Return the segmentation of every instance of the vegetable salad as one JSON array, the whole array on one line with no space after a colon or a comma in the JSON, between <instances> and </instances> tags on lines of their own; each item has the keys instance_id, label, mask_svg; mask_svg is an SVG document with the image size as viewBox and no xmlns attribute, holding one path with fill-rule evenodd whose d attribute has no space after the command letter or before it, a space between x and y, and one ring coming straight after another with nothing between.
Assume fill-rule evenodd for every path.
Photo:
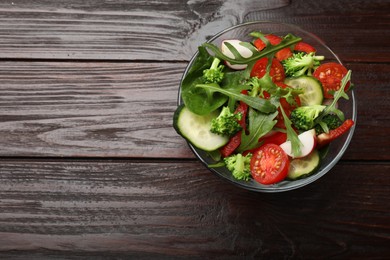
<instances>
[{"instance_id":1,"label":"vegetable salad","mask_svg":"<svg viewBox=\"0 0 390 260\"><path fill-rule=\"evenodd\" d=\"M238 39L225 39L219 47L209 42L199 46L199 53L182 81L181 90L182 103L174 113L173 125L177 132L194 146L211 154L219 162L209 167L226 167L237 180L246 181L252 179L267 186L284 180L293 180L307 177L316 172L321 163L321 157L319 151L335 139L347 132L355 124L351 119L347 119L337 105L340 99L348 99L348 90L352 89L351 78L351 71L346 69L343 65L335 62L326 62L325 57L318 54L315 48L298 37L291 34L284 35L264 34L258 31L250 33L251 41L242 41Z\"/></svg>"}]
</instances>

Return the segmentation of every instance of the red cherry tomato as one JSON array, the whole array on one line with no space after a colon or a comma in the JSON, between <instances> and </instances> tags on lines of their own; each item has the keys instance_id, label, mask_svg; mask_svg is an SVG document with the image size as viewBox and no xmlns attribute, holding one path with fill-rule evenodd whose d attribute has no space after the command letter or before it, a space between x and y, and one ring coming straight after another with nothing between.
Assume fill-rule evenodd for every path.
<instances>
[{"instance_id":1,"label":"red cherry tomato","mask_svg":"<svg viewBox=\"0 0 390 260\"><path fill-rule=\"evenodd\" d=\"M267 39L268 39L271 45L275 45L279 44L282 40L282 38L278 36L271 34L270 34L263 36ZM255 47L260 51L266 47L266 44L259 38L254 41L254 43Z\"/></svg>"},{"instance_id":2,"label":"red cherry tomato","mask_svg":"<svg viewBox=\"0 0 390 260\"><path fill-rule=\"evenodd\" d=\"M265 144L256 150L253 155L250 164L251 173L253 178L258 182L266 185L276 183L281 181L285 179L288 173L289 167L289 160L287 155L282 149L279 145L273 144Z\"/></svg>"},{"instance_id":3,"label":"red cherry tomato","mask_svg":"<svg viewBox=\"0 0 390 260\"><path fill-rule=\"evenodd\" d=\"M316 52L316 49L314 47L307 43L303 42L299 42L295 45L294 50L296 51L305 52L307 53Z\"/></svg>"},{"instance_id":4,"label":"red cherry tomato","mask_svg":"<svg viewBox=\"0 0 390 260\"><path fill-rule=\"evenodd\" d=\"M293 53L292 52L290 48L286 47L286 48L279 50L275 55L276 58L280 61L281 61L288 58L292 56ZM278 45L282 40L282 38L276 35L270 34L263 36L268 39L271 45ZM266 47L266 44L260 39L256 39L254 42L255 47L260 51Z\"/></svg>"},{"instance_id":5,"label":"red cherry tomato","mask_svg":"<svg viewBox=\"0 0 390 260\"><path fill-rule=\"evenodd\" d=\"M270 71L270 75L272 78L273 82L280 82L284 81L285 77L285 72L283 66L278 60L274 58L271 65ZM268 58L264 57L260 59L254 64L254 65L250 74L251 77L255 77L262 78L266 73L266 69L268 62Z\"/></svg>"},{"instance_id":6,"label":"red cherry tomato","mask_svg":"<svg viewBox=\"0 0 390 260\"><path fill-rule=\"evenodd\" d=\"M293 55L293 53L289 47L287 47L282 49L277 52L276 52L275 56L279 61L283 61L283 60L287 59Z\"/></svg>"},{"instance_id":7,"label":"red cherry tomato","mask_svg":"<svg viewBox=\"0 0 390 260\"><path fill-rule=\"evenodd\" d=\"M329 63L324 63L322 64L314 71L313 76L319 80L322 84L322 85L324 92L324 97L327 98L333 98L333 95L328 92L332 90L335 91L339 90L341 86L341 82L342 78L346 75L348 71L347 70L344 66L338 63L334 62L327 62ZM347 83L347 85L345 89L346 90L348 89L349 83Z\"/></svg>"},{"instance_id":8,"label":"red cherry tomato","mask_svg":"<svg viewBox=\"0 0 390 260\"><path fill-rule=\"evenodd\" d=\"M262 142L263 145L270 143L274 144L279 145L285 142L286 142L287 138L287 134L283 132L275 131L275 132L268 136L261 138L260 138L259 142Z\"/></svg>"},{"instance_id":9,"label":"red cherry tomato","mask_svg":"<svg viewBox=\"0 0 390 260\"><path fill-rule=\"evenodd\" d=\"M265 136L260 138L258 141L261 145L270 144L268 143L279 145L283 143L287 140L287 134L282 132L274 131L273 132L273 133L268 134ZM259 148L254 148L256 149L247 150L242 153L245 157L248 153L252 153L252 154Z\"/></svg>"}]
</instances>

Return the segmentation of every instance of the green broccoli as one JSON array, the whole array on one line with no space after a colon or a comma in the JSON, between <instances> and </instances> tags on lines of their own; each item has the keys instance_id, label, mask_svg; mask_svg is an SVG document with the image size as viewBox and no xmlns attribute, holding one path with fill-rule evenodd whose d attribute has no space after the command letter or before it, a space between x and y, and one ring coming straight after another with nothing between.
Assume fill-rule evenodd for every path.
<instances>
[{"instance_id":1,"label":"green broccoli","mask_svg":"<svg viewBox=\"0 0 390 260\"><path fill-rule=\"evenodd\" d=\"M294 53L291 57L283 61L282 63L285 69L286 76L293 77L298 77L306 74L310 76L311 76L314 69L320 65L320 60L324 60L324 56L315 56L314 52L306 54L307 53L301 52L297 52L299 53Z\"/></svg>"},{"instance_id":2,"label":"green broccoli","mask_svg":"<svg viewBox=\"0 0 390 260\"><path fill-rule=\"evenodd\" d=\"M315 120L325 108L327 106L321 105L312 105L308 106L304 106L298 107L293 110L292 111L290 115L290 120L295 127L300 130L309 130L313 128L316 124Z\"/></svg>"},{"instance_id":3,"label":"green broccoli","mask_svg":"<svg viewBox=\"0 0 390 260\"><path fill-rule=\"evenodd\" d=\"M213 133L221 135L231 136L235 134L242 129L242 127L238 121L242 119L242 114L240 113L232 113L229 108L228 106L224 107L223 107L220 113L217 117L212 120L211 125L210 131Z\"/></svg>"},{"instance_id":4,"label":"green broccoli","mask_svg":"<svg viewBox=\"0 0 390 260\"><path fill-rule=\"evenodd\" d=\"M315 130L317 135L337 128L340 126L341 126L342 122L338 116L334 114L328 114L324 116L319 123L315 125Z\"/></svg>"},{"instance_id":5,"label":"green broccoli","mask_svg":"<svg viewBox=\"0 0 390 260\"><path fill-rule=\"evenodd\" d=\"M243 180L247 181L250 179L251 175L250 167L250 163L252 156L251 152L250 154L249 152L246 156L244 156L240 153L236 154L234 154L228 157L225 157L224 160L225 164L228 169L228 170L232 172L233 177L239 180Z\"/></svg>"},{"instance_id":6,"label":"green broccoli","mask_svg":"<svg viewBox=\"0 0 390 260\"><path fill-rule=\"evenodd\" d=\"M211 83L215 83L219 84L222 80L224 76L224 73L222 72L224 68L224 65L220 65L221 60L215 57L213 60L211 67L208 69L203 70L203 79L205 84Z\"/></svg>"}]
</instances>

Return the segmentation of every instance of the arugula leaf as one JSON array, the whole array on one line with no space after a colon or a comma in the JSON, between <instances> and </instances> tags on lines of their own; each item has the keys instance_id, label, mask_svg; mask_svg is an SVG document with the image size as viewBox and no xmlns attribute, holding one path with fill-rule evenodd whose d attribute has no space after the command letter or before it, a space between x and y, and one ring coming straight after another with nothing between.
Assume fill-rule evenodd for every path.
<instances>
[{"instance_id":1,"label":"arugula leaf","mask_svg":"<svg viewBox=\"0 0 390 260\"><path fill-rule=\"evenodd\" d=\"M272 130L277 121L273 119L275 119L278 113L277 111L273 113L267 114L263 113L252 108L249 108L248 115L248 128L249 134L246 134L245 131L242 131L241 139L241 143L237 150L239 152L241 152L259 147L262 144L258 142L260 138Z\"/></svg>"},{"instance_id":2,"label":"arugula leaf","mask_svg":"<svg viewBox=\"0 0 390 260\"><path fill-rule=\"evenodd\" d=\"M291 143L292 151L293 155L296 156L300 154L302 144L298 137L298 135L292 127L292 123L287 116L282 106L280 105L279 107L283 117L286 128L287 138Z\"/></svg>"},{"instance_id":3,"label":"arugula leaf","mask_svg":"<svg viewBox=\"0 0 390 260\"><path fill-rule=\"evenodd\" d=\"M290 46L297 43L302 40L302 38L295 36L291 34L287 34L278 45L273 45L269 44L261 51L252 52L254 53L251 57L247 58L242 57L236 49L231 45L227 45L227 46L234 56L234 58L229 57L222 53L218 46L211 43L204 43L202 46L211 50L217 58L228 61L233 64L247 64L269 55L273 55L277 51ZM248 47L247 43L242 43L243 47Z\"/></svg>"},{"instance_id":4,"label":"arugula leaf","mask_svg":"<svg viewBox=\"0 0 390 260\"><path fill-rule=\"evenodd\" d=\"M257 97L248 96L240 93L239 90L235 89L224 89L211 84L197 84L196 87L199 88L205 89L209 91L218 92L223 94L227 97L228 97L241 101L245 102L247 105L253 108L265 113L269 113L273 112L277 109L275 105L271 103L271 101Z\"/></svg>"},{"instance_id":5,"label":"arugula leaf","mask_svg":"<svg viewBox=\"0 0 390 260\"><path fill-rule=\"evenodd\" d=\"M246 90L248 89L248 85L244 85L246 84L246 72L243 70L239 70L237 71L230 71L226 72L224 77L220 85L223 88L233 88L233 87L241 92L242 90ZM227 104L231 112L235 110L237 100L234 98L229 97L228 104Z\"/></svg>"},{"instance_id":6,"label":"arugula leaf","mask_svg":"<svg viewBox=\"0 0 390 260\"><path fill-rule=\"evenodd\" d=\"M273 97L277 97L279 98L284 97L289 104L295 104L295 97L300 94L304 92L302 89L296 89L289 87L284 88L280 87L273 82L272 78L268 72L261 78L254 77L249 79L248 84L252 87L251 96L255 96L257 95L264 96L264 92L266 92L272 96Z\"/></svg>"},{"instance_id":7,"label":"arugula leaf","mask_svg":"<svg viewBox=\"0 0 390 260\"><path fill-rule=\"evenodd\" d=\"M241 54L231 43L227 42L224 42L225 46L231 51L234 57L241 59L246 59ZM257 48L252 45L251 43L247 42L241 42L239 43L242 47L243 46L248 49L253 53L254 53L258 52ZM234 64L236 64L236 62L231 63Z\"/></svg>"},{"instance_id":8,"label":"arugula leaf","mask_svg":"<svg viewBox=\"0 0 390 260\"><path fill-rule=\"evenodd\" d=\"M345 121L344 114L341 110L340 110L336 108L337 103L340 98L344 98L344 99L348 100L349 98L345 91L345 88L347 84L351 79L351 75L352 71L350 69L345 76L343 78L341 82L341 86L339 90L334 92L334 98L331 104L325 107L325 108L320 115L314 120L315 124L320 124L322 121L323 117L331 113L335 114L339 117L341 121ZM324 131L328 127L324 128L323 126Z\"/></svg>"}]
</instances>

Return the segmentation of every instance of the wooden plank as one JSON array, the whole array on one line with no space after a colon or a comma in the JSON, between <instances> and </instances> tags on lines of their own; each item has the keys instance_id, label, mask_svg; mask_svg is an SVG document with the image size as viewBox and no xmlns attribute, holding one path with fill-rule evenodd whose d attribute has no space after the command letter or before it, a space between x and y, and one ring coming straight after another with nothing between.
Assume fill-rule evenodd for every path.
<instances>
[{"instance_id":1,"label":"wooden plank","mask_svg":"<svg viewBox=\"0 0 390 260\"><path fill-rule=\"evenodd\" d=\"M0 65L0 77L3 82L0 87L0 130L1 156L87 156L142 157L171 157L177 154L184 156L192 156L185 143L175 132L172 127L173 112L177 106L177 100L180 78L186 64L120 63L45 63L5 62Z\"/></svg>"},{"instance_id":2,"label":"wooden plank","mask_svg":"<svg viewBox=\"0 0 390 260\"><path fill-rule=\"evenodd\" d=\"M389 38L384 36L388 31L388 5L382 1L343 1L341 5L337 0L323 2L307 1L293 1L283 0L253 1L249 0L241 1L228 0L224 1L195 0L184 3L179 0L170 0L162 4L158 2L142 1L118 1L111 3L69 0L59 2L19 0L0 4L0 58L20 59L31 58L36 59L151 60L170 60L179 61L188 60L195 52L199 45L216 33L243 21L264 20L272 20L297 24L314 33L324 40L346 61L372 61L385 62L390 60Z\"/></svg>"},{"instance_id":3,"label":"wooden plank","mask_svg":"<svg viewBox=\"0 0 390 260\"><path fill-rule=\"evenodd\" d=\"M180 79L187 63L102 63L88 62L84 63L36 62L32 63L22 62L0 62L0 76L2 83L0 87L0 156L99 157L103 156L114 157L140 157L193 158L194 156L183 139L177 135L172 126L172 115L177 106L177 98ZM360 64L347 64L353 71L353 79L356 86L356 97L358 101L358 116L357 129L350 147L345 155L344 159L388 160L390 155L389 149L390 145L388 135L390 128L390 119L388 114L381 112L389 110L389 98L387 94L390 71L390 65Z\"/></svg>"},{"instance_id":4,"label":"wooden plank","mask_svg":"<svg viewBox=\"0 0 390 260\"><path fill-rule=\"evenodd\" d=\"M58 2L20 0L0 5L0 44L2 51L0 57L5 58L85 59L148 60L188 60L196 50L198 45L208 37L236 23L243 15L251 10L267 10L288 5L289 0L257 1L253 2L248 0L237 2L233 0L221 1L189 1L185 3L180 0L170 0L163 3L147 1L117 1L113 3L95 3L95 1L81 1L70 0ZM191 36L199 35L195 41Z\"/></svg>"},{"instance_id":5,"label":"wooden plank","mask_svg":"<svg viewBox=\"0 0 390 260\"><path fill-rule=\"evenodd\" d=\"M252 12L245 17L245 21L262 20L269 20L294 24L314 34L322 40L345 62L368 62L372 61L381 62L390 62L390 37L384 37L389 31L389 27L390 19L388 15L390 9L390 5L388 1L377 0L373 1L314 1L296 0L291 2L290 6L283 8L271 10L265 12L257 11Z\"/></svg>"},{"instance_id":6,"label":"wooden plank","mask_svg":"<svg viewBox=\"0 0 390 260\"><path fill-rule=\"evenodd\" d=\"M390 80L389 65L369 64L360 63L358 64L346 64L346 66L352 70L352 80L355 85L355 95L357 102L357 118L355 134L347 151L343 158L351 160L358 158L365 160L389 160L390 156L390 139L387 134L390 133L390 116L384 111L390 111L390 100L388 83Z\"/></svg>"},{"instance_id":7,"label":"wooden plank","mask_svg":"<svg viewBox=\"0 0 390 260\"><path fill-rule=\"evenodd\" d=\"M27 256L39 258L40 254L91 256L164 256L199 257L204 256L225 258L230 256L267 257L313 258L317 256L351 258L369 257L374 258L389 254L389 200L390 182L389 175L390 165L386 163L367 164L363 163L339 164L324 177L304 188L279 194L260 194L242 190L212 174L198 162L164 162L48 160L21 161L0 160L0 257Z\"/></svg>"}]
</instances>

